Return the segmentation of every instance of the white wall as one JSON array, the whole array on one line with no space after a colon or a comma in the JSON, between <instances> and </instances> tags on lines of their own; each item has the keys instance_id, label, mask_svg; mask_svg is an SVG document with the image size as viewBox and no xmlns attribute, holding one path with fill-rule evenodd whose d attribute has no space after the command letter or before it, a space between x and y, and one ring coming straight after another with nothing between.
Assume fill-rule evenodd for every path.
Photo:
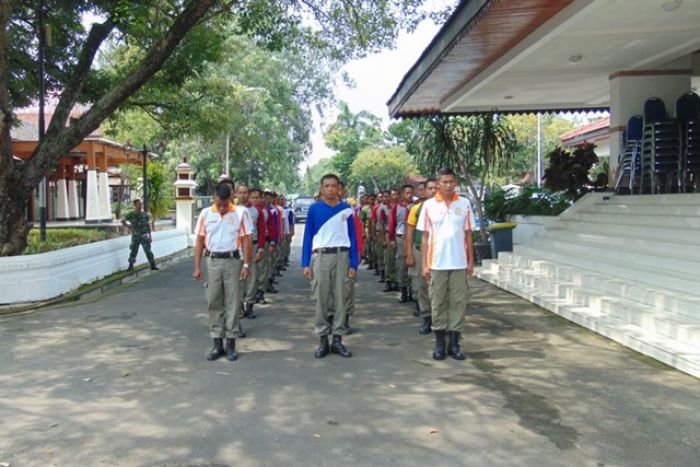
<instances>
[{"instance_id":1,"label":"white wall","mask_svg":"<svg viewBox=\"0 0 700 467\"><path fill-rule=\"evenodd\" d=\"M543 232L544 228L558 218L555 216L528 216L514 215L516 216L511 216L509 220L517 224L516 228L513 231L513 245L528 245L535 236Z\"/></svg>"},{"instance_id":2,"label":"white wall","mask_svg":"<svg viewBox=\"0 0 700 467\"><path fill-rule=\"evenodd\" d=\"M64 249L51 252L33 255L0 258L0 304L31 302L50 299L62 295L101 278L112 274L127 267L131 236L129 236ZM176 229L153 233L152 249L156 258L172 254L187 248L189 236L185 230ZM141 248L136 261L136 265L148 262Z\"/></svg>"}]
</instances>

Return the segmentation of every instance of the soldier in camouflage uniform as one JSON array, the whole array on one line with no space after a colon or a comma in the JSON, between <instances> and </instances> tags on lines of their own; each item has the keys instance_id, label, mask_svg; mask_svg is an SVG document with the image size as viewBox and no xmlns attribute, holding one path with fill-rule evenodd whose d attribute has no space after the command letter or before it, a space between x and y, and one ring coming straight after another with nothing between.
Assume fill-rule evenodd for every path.
<instances>
[{"instance_id":1,"label":"soldier in camouflage uniform","mask_svg":"<svg viewBox=\"0 0 700 467\"><path fill-rule=\"evenodd\" d=\"M130 247L129 264L127 271L132 271L134 268L134 264L140 246L142 246L145 254L151 266L151 270L158 270L151 248L151 244L152 240L149 219L148 215L142 211L142 201L138 199L134 201L134 211L127 214L122 221L122 225L126 226L131 231L132 235Z\"/></svg>"}]
</instances>

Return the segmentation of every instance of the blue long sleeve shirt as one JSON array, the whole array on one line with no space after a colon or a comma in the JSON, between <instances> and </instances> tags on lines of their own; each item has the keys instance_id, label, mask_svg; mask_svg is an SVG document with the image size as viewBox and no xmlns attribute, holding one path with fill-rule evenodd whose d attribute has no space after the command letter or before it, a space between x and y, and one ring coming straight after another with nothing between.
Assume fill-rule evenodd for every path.
<instances>
[{"instance_id":1,"label":"blue long sleeve shirt","mask_svg":"<svg viewBox=\"0 0 700 467\"><path fill-rule=\"evenodd\" d=\"M341 202L333 207L321 201L310 206L307 216L304 234L301 267L309 267L313 251L318 248L349 247L349 266L357 271L359 262L352 208L346 202Z\"/></svg>"}]
</instances>

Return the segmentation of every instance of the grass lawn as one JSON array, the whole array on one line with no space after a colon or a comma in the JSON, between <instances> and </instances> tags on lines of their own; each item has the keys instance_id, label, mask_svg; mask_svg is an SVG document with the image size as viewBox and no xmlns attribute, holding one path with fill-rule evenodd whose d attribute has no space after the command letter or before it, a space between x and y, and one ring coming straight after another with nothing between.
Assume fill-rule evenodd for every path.
<instances>
[{"instance_id":1,"label":"grass lawn","mask_svg":"<svg viewBox=\"0 0 700 467\"><path fill-rule=\"evenodd\" d=\"M40 233L38 228L34 228L29 232L28 239L28 245L22 254L27 255L47 252L80 245L92 243L119 237L124 235L114 231L103 229L47 229L47 239L44 243L39 240Z\"/></svg>"}]
</instances>

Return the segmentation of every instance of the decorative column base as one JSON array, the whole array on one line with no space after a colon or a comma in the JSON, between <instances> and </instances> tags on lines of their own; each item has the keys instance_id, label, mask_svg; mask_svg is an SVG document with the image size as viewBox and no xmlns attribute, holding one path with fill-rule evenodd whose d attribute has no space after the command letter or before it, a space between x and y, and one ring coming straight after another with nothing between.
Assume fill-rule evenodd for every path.
<instances>
[{"instance_id":1,"label":"decorative column base","mask_svg":"<svg viewBox=\"0 0 700 467\"><path fill-rule=\"evenodd\" d=\"M86 204L85 223L97 223L101 222L100 211L100 196L97 179L97 174L95 170L88 170L86 174Z\"/></svg>"},{"instance_id":2,"label":"decorative column base","mask_svg":"<svg viewBox=\"0 0 700 467\"><path fill-rule=\"evenodd\" d=\"M65 179L57 179L57 191L56 220L61 221L65 221L70 219L69 209L67 183Z\"/></svg>"},{"instance_id":3,"label":"decorative column base","mask_svg":"<svg viewBox=\"0 0 700 467\"><path fill-rule=\"evenodd\" d=\"M111 200L109 184L109 178L107 172L101 172L99 175L99 199L100 217L103 222L112 222Z\"/></svg>"},{"instance_id":4,"label":"decorative column base","mask_svg":"<svg viewBox=\"0 0 700 467\"><path fill-rule=\"evenodd\" d=\"M68 180L68 215L70 220L75 220L79 219L79 206L78 202L79 198L77 190L78 185L76 180Z\"/></svg>"}]
</instances>

